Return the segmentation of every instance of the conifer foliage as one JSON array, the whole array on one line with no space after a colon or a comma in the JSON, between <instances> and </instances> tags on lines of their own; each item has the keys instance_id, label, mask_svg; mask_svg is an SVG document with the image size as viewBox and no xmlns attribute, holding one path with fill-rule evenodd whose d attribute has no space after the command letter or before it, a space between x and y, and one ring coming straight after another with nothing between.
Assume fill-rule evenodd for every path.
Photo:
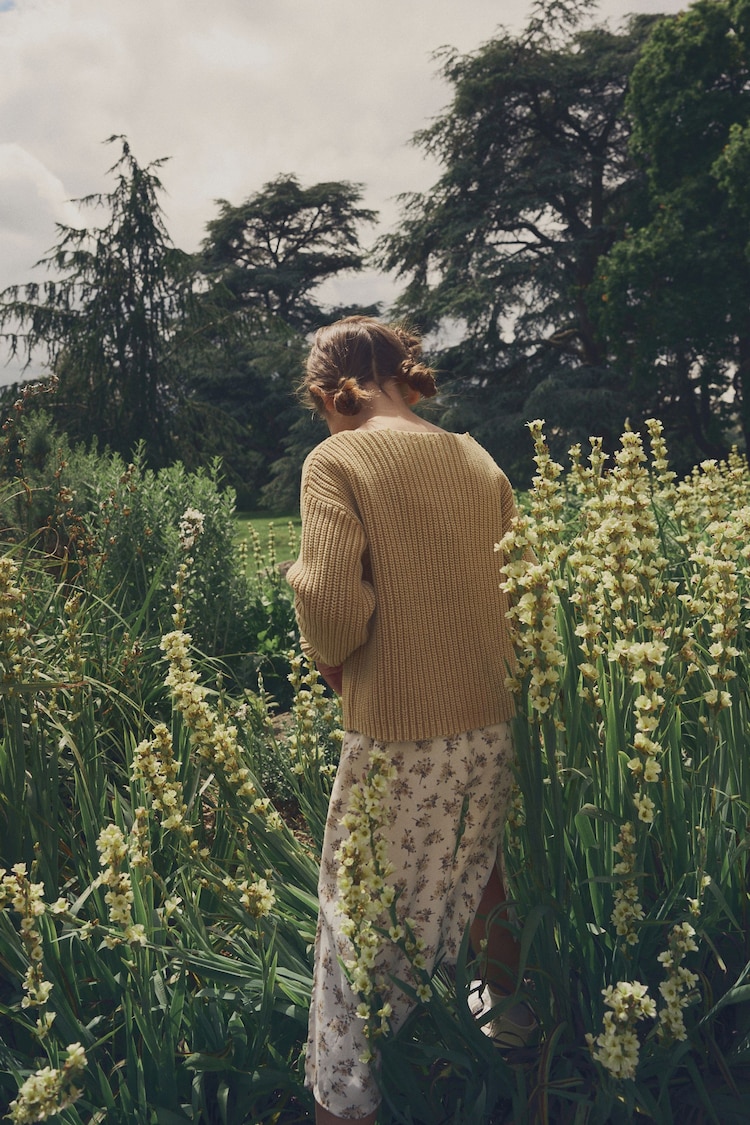
<instances>
[{"instance_id":1,"label":"conifer foliage","mask_svg":"<svg viewBox=\"0 0 750 1125\"><path fill-rule=\"evenodd\" d=\"M57 224L58 242L38 264L51 275L46 281L11 287L2 294L0 322L13 351L24 355L28 362L40 353L61 382L55 402L56 419L73 439L96 439L128 457L139 440L145 440L152 461L164 463L172 452L177 368L173 345L180 326L187 318L193 293L188 256L174 247L167 232L158 198L162 188L158 175L163 159L142 167L135 157L126 138L113 135L107 143L121 144L121 155L109 171L116 183L110 192L92 194L76 201L82 207L104 212L104 225L79 228Z\"/></svg>"}]
</instances>

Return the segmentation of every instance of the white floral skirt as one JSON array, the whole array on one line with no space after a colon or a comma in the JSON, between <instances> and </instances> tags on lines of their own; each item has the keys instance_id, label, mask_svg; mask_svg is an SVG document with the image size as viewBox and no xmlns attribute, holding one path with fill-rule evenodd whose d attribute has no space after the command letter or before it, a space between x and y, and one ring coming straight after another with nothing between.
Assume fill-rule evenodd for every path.
<instances>
[{"instance_id":1,"label":"white floral skirt","mask_svg":"<svg viewBox=\"0 0 750 1125\"><path fill-rule=\"evenodd\" d=\"M322 854L319 888L320 910L315 951L315 965L306 1060L306 1081L319 1104L337 1116L354 1119L366 1116L376 1108L380 1099L372 1064L360 1061L369 1052L362 1018L355 1012L362 998L353 992L341 963L352 959L352 945L342 932L341 895L336 881L340 864L335 855L350 833L342 824L353 788L366 782L373 750L384 752L393 770L387 799L387 822L377 834L386 841L397 915L401 924L408 918L419 938L426 969L430 972L438 960L454 962L467 926L474 918L485 886L498 857L498 847L513 787L513 749L508 722L450 737L411 742L381 743L355 732L346 732L330 803ZM418 984L408 959L398 944L387 938L377 954L377 976L390 982L381 1001L390 1004L390 1028L397 1030L415 1003L392 979L402 980L415 989Z\"/></svg>"}]
</instances>

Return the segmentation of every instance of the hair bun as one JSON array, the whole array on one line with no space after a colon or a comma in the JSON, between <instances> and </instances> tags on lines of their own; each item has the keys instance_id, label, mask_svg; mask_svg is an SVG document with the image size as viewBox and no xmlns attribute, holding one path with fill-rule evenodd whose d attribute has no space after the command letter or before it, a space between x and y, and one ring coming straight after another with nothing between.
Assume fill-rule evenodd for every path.
<instances>
[{"instance_id":1,"label":"hair bun","mask_svg":"<svg viewBox=\"0 0 750 1125\"><path fill-rule=\"evenodd\" d=\"M437 388L434 376L434 370L421 363L405 364L404 380L410 388L417 391L422 396L426 398L433 397L437 392Z\"/></svg>"},{"instance_id":2,"label":"hair bun","mask_svg":"<svg viewBox=\"0 0 750 1125\"><path fill-rule=\"evenodd\" d=\"M415 391L421 396L427 398L432 397L437 393L437 389L433 369L418 361L414 356L406 359L401 363L398 377L400 382L405 383L411 390Z\"/></svg>"},{"instance_id":3,"label":"hair bun","mask_svg":"<svg viewBox=\"0 0 750 1125\"><path fill-rule=\"evenodd\" d=\"M337 412L344 415L357 415L368 396L363 391L355 378L341 378L338 387L333 396L333 405Z\"/></svg>"}]
</instances>

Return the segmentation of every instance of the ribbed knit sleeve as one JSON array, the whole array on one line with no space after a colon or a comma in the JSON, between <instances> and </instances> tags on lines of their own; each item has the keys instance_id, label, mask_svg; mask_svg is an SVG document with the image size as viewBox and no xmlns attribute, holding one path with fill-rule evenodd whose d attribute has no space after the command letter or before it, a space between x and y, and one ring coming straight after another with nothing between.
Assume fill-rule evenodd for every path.
<instances>
[{"instance_id":1,"label":"ribbed knit sleeve","mask_svg":"<svg viewBox=\"0 0 750 1125\"><path fill-rule=\"evenodd\" d=\"M309 658L333 666L341 665L367 639L369 622L375 608L375 597L372 585L363 578L362 558L367 545L362 525L353 513L320 500L316 495L303 494L303 530L301 555L286 575L295 592L295 610L299 625L303 650Z\"/></svg>"}]
</instances>

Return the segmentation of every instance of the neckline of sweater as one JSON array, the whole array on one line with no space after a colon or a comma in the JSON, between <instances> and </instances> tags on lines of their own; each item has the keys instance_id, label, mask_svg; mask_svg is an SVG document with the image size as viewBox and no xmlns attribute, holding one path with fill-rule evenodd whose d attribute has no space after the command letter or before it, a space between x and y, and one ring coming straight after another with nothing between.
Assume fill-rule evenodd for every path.
<instances>
[{"instance_id":1,"label":"neckline of sweater","mask_svg":"<svg viewBox=\"0 0 750 1125\"><path fill-rule=\"evenodd\" d=\"M410 430L387 427L367 429L342 430L326 439L330 441L343 437L391 434L426 437L472 438L468 432L461 433L445 430Z\"/></svg>"}]
</instances>

